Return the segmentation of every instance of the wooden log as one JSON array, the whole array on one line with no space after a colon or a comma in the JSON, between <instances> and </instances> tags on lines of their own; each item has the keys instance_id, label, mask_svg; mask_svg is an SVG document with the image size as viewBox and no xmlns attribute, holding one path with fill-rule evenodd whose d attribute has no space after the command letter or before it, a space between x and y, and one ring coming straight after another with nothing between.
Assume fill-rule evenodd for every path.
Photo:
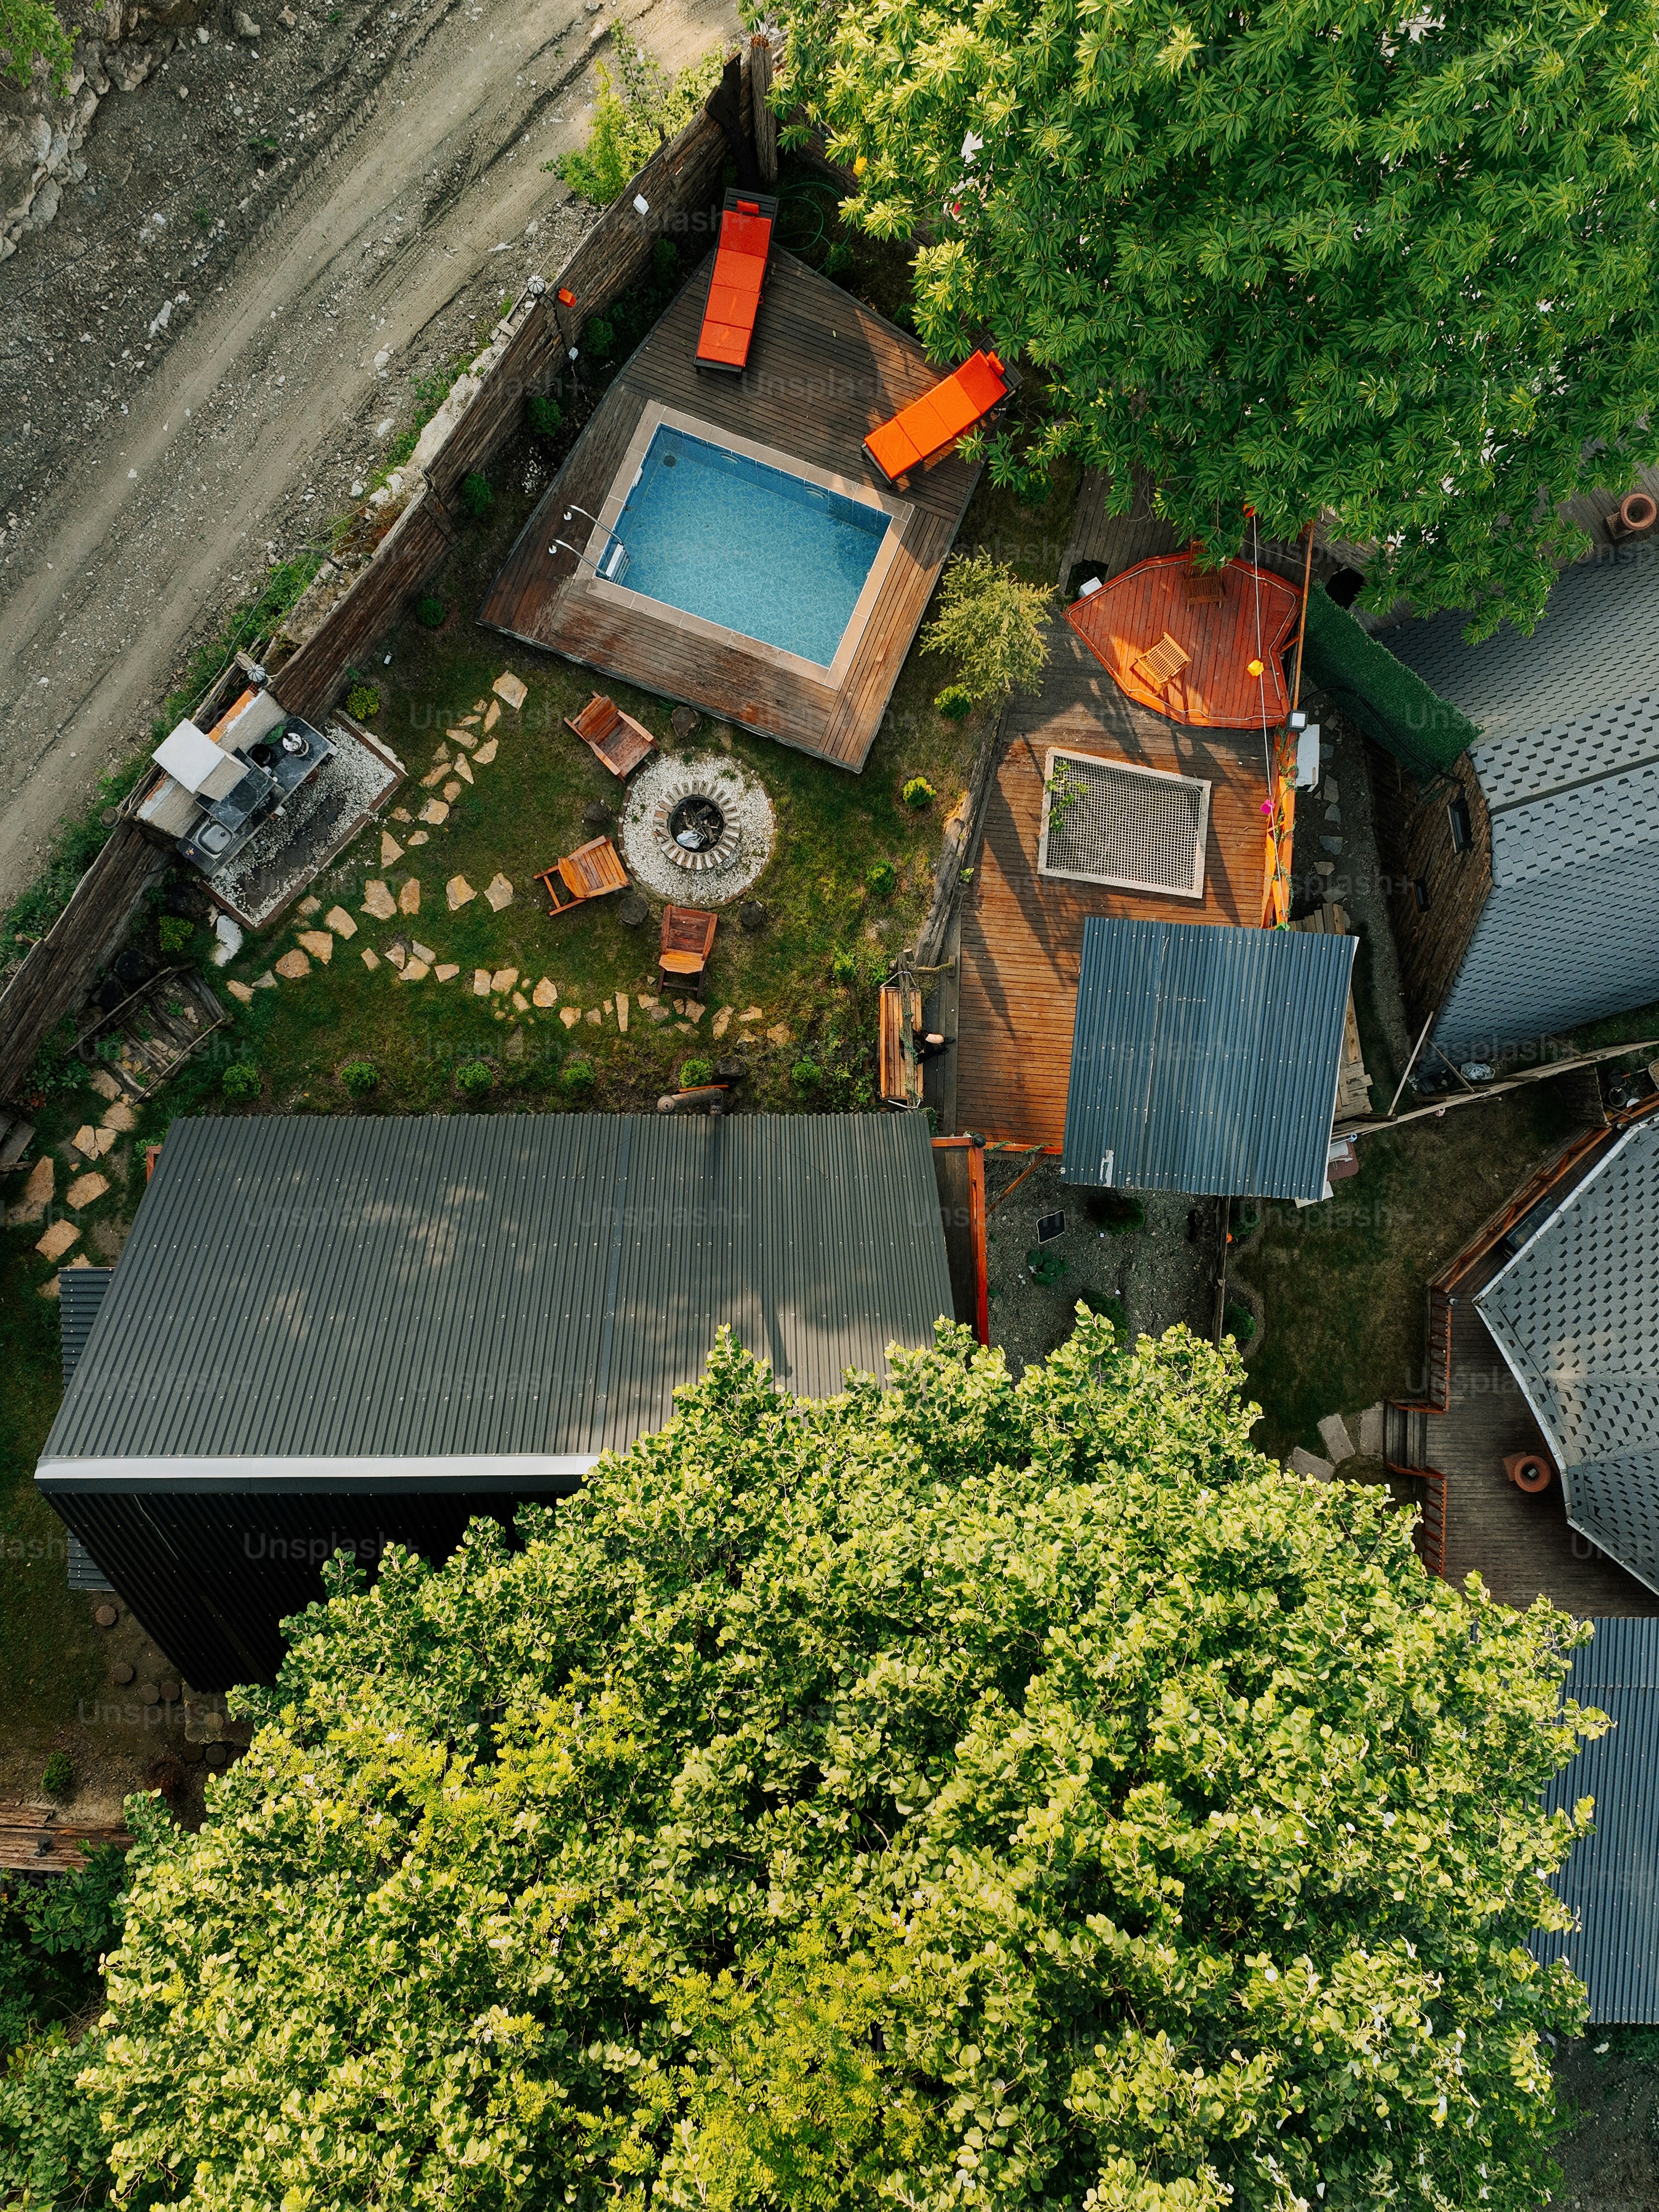
<instances>
[{"instance_id":1,"label":"wooden log","mask_svg":"<svg viewBox=\"0 0 1659 2212\"><path fill-rule=\"evenodd\" d=\"M757 163L768 190L776 187L778 171L777 119L769 104L769 96L773 76L773 59L769 38L763 32L752 37L749 49L750 116Z\"/></svg>"},{"instance_id":2,"label":"wooden log","mask_svg":"<svg viewBox=\"0 0 1659 2212\"><path fill-rule=\"evenodd\" d=\"M963 866L977 842L1003 750L1009 708L1006 704L995 721L984 731L963 802L946 822L929 908L917 945L916 964L923 969L938 966L941 962L958 895Z\"/></svg>"}]
</instances>

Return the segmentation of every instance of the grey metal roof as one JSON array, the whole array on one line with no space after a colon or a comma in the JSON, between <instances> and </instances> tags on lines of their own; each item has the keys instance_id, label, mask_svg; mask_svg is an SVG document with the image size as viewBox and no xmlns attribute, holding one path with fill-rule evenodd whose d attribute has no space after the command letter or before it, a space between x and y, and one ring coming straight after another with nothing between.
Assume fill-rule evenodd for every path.
<instances>
[{"instance_id":1,"label":"grey metal roof","mask_svg":"<svg viewBox=\"0 0 1659 2212\"><path fill-rule=\"evenodd\" d=\"M1547 1810L1569 1809L1585 1796L1595 1800L1595 1832L1576 1847L1552 1886L1578 1916L1578 1927L1570 1934L1534 1934L1530 1948L1541 1963L1565 1958L1588 1987L1591 2023L1627 2025L1659 2023L1659 1620L1599 1619L1592 1644L1575 1655L1565 1695L1607 1713L1615 1724L1608 1733L1583 1747L1544 1795Z\"/></svg>"},{"instance_id":2,"label":"grey metal roof","mask_svg":"<svg viewBox=\"0 0 1659 2212\"><path fill-rule=\"evenodd\" d=\"M69 1383L103 1301L104 1295L113 1273L112 1268L90 1267L62 1270L59 1276L60 1342L63 1373L65 1384Z\"/></svg>"},{"instance_id":3,"label":"grey metal roof","mask_svg":"<svg viewBox=\"0 0 1659 2212\"><path fill-rule=\"evenodd\" d=\"M889 1342L926 1343L952 1296L924 1117L918 1116L501 1116L175 1121L43 1454L41 1481L161 1486L255 1480L292 1486L416 1480L500 1487L554 1483L669 1418L674 1386L697 1378L721 1322L796 1393L833 1395L848 1366L884 1374Z\"/></svg>"},{"instance_id":4,"label":"grey metal roof","mask_svg":"<svg viewBox=\"0 0 1659 2212\"><path fill-rule=\"evenodd\" d=\"M1569 1522L1647 1586L1659 1591L1659 1127L1648 1121L1632 1126L1533 1234L1475 1301L1478 1310L1519 1382L1561 1470Z\"/></svg>"},{"instance_id":5,"label":"grey metal roof","mask_svg":"<svg viewBox=\"0 0 1659 2212\"><path fill-rule=\"evenodd\" d=\"M1317 1200L1323 1194L1355 939L1299 932L1091 916L1085 923L1064 1143L1063 1178L1069 1182L1145 1190Z\"/></svg>"},{"instance_id":6,"label":"grey metal roof","mask_svg":"<svg viewBox=\"0 0 1659 2212\"><path fill-rule=\"evenodd\" d=\"M1492 887L1436 1030L1455 1057L1483 1057L1659 998L1659 936L1650 920L1659 903L1659 559L1646 544L1569 568L1552 590L1546 612L1530 639L1507 625L1477 647L1463 644L1464 614L1447 613L1389 629L1380 641L1476 723L1482 737L1469 753L1492 817Z\"/></svg>"}]
</instances>

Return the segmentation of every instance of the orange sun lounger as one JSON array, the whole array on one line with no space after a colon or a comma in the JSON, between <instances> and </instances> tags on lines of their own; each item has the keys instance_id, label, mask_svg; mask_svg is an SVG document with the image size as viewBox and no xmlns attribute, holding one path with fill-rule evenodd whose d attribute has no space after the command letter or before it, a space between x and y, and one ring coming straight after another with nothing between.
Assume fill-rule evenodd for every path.
<instances>
[{"instance_id":1,"label":"orange sun lounger","mask_svg":"<svg viewBox=\"0 0 1659 2212\"><path fill-rule=\"evenodd\" d=\"M896 484L912 470L939 459L1006 398L1010 387L1003 365L994 353L981 349L921 398L866 436L863 448L888 482Z\"/></svg>"},{"instance_id":2,"label":"orange sun lounger","mask_svg":"<svg viewBox=\"0 0 1659 2212\"><path fill-rule=\"evenodd\" d=\"M738 374L746 367L767 269L778 203L775 197L759 194L745 195L733 190L726 193L720 232L695 358L696 366Z\"/></svg>"}]
</instances>

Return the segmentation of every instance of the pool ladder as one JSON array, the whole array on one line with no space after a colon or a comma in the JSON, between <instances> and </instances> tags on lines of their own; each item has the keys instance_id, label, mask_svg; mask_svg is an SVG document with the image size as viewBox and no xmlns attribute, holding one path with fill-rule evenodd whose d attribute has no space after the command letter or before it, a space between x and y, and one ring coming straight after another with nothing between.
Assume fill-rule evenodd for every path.
<instances>
[{"instance_id":1,"label":"pool ladder","mask_svg":"<svg viewBox=\"0 0 1659 2212\"><path fill-rule=\"evenodd\" d=\"M550 556L558 550L569 550L579 564L585 562L592 568L596 578L620 584L627 574L630 559L628 548L614 531L605 528L605 534L610 544L608 550L597 563L569 542L557 538L550 548ZM599 527L599 519L579 507L574 506L564 511L562 520L568 524L579 514Z\"/></svg>"}]
</instances>

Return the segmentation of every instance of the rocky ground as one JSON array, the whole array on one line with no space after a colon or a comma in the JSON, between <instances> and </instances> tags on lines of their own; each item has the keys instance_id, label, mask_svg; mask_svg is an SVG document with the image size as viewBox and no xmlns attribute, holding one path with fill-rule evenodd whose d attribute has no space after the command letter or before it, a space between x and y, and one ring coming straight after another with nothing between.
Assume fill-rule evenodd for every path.
<instances>
[{"instance_id":1,"label":"rocky ground","mask_svg":"<svg viewBox=\"0 0 1659 2212\"><path fill-rule=\"evenodd\" d=\"M164 21L147 13L116 42L83 47L93 70L69 100L32 111L20 95L0 117L0 237L13 246L0 276L0 900L15 896L39 867L52 829L141 738L191 652L277 561L325 538L415 410L420 380L469 355L532 274L554 274L592 216L543 165L585 138L595 72L621 20L671 69L683 66L738 29L732 0L432 0L231 10L182 0Z\"/></svg>"}]
</instances>

